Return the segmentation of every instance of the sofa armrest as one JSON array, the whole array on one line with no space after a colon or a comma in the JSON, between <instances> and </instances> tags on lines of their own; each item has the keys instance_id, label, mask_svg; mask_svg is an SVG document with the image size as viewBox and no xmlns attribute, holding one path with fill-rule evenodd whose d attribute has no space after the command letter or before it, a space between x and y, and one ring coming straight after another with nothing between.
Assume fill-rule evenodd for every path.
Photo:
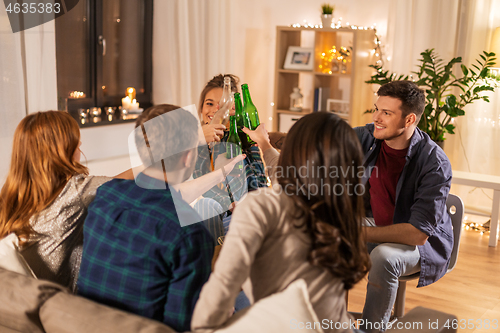
<instances>
[{"instance_id":1,"label":"sofa armrest","mask_svg":"<svg viewBox=\"0 0 500 333\"><path fill-rule=\"evenodd\" d=\"M174 330L160 322L103 305L84 298L79 296L61 293L59 293L47 301L40 310L40 319L47 333L89 333L93 332L122 333L175 333Z\"/></svg>"},{"instance_id":2,"label":"sofa armrest","mask_svg":"<svg viewBox=\"0 0 500 333\"><path fill-rule=\"evenodd\" d=\"M0 332L8 332L12 331L36 333L40 333L45 332L39 318L39 311L41 307L45 302L56 294L68 292L67 289L57 284L48 281L40 280L13 272L2 269L0 269Z\"/></svg>"}]
</instances>

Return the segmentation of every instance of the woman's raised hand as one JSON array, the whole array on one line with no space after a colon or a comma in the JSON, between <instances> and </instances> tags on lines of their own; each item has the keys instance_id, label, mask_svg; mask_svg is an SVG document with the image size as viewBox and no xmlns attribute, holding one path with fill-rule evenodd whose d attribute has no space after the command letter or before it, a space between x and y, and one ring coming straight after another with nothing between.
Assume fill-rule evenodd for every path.
<instances>
[{"instance_id":1,"label":"woman's raised hand","mask_svg":"<svg viewBox=\"0 0 500 333\"><path fill-rule=\"evenodd\" d=\"M264 151L272 147L270 143L269 135L266 129L265 128L265 124L261 124L256 128L258 129L253 130L253 131L247 128L242 128L243 132L247 134L254 142L256 142L259 147Z\"/></svg>"}]
</instances>

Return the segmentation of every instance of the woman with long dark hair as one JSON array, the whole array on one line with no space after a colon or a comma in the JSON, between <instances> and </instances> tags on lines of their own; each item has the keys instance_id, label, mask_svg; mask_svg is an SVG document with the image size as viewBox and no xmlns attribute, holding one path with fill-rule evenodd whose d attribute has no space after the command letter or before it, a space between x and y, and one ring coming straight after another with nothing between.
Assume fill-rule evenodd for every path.
<instances>
[{"instance_id":1,"label":"woman with long dark hair","mask_svg":"<svg viewBox=\"0 0 500 333\"><path fill-rule=\"evenodd\" d=\"M228 319L235 298L242 287L252 302L281 291L296 279L304 279L307 284L311 303L320 320L327 319L335 322L349 322L345 301L345 293L366 274L371 265L361 231L361 226L364 215L363 200L363 187L361 183L362 153L356 134L350 126L332 113L321 112L304 116L292 127L286 138L277 166L273 171L277 184L272 188L260 189L249 194L235 209L230 227L213 273L202 291L193 316L192 329L219 327ZM264 153L271 160L274 154L269 150ZM337 331L333 326L324 331ZM243 284L248 278L251 285ZM351 332L349 328L337 330Z\"/></svg>"}]
</instances>

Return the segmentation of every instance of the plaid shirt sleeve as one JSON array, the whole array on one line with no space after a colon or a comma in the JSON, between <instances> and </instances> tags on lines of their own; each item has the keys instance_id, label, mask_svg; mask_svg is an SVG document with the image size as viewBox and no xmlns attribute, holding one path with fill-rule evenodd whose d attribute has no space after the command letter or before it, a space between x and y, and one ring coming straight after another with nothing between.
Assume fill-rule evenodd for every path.
<instances>
[{"instance_id":1,"label":"plaid shirt sleeve","mask_svg":"<svg viewBox=\"0 0 500 333\"><path fill-rule=\"evenodd\" d=\"M211 272L211 266L206 264L211 262L214 246L213 241L204 230L197 229L187 234L180 234L177 243L174 247L169 255L165 260L170 263L172 277L168 289L166 302L164 308L164 323L169 326L179 331L189 331L192 314L196 303L203 285L208 279Z\"/></svg>"},{"instance_id":2,"label":"plaid shirt sleeve","mask_svg":"<svg viewBox=\"0 0 500 333\"><path fill-rule=\"evenodd\" d=\"M259 148L254 145L244 152L247 156L244 161L244 169L243 174L245 178L228 176L227 181L233 195L234 199L238 201L245 194L249 191L255 190L259 188L268 186L267 178ZM192 177L197 178L211 171L211 165L210 152L207 146L198 148L198 158L195 170ZM228 209L231 203L230 197L226 188L226 184L222 183L222 185L214 187L202 196L211 198L220 203L224 210ZM216 144L214 148L214 155L219 155L225 153L225 145ZM225 142L226 136L220 141Z\"/></svg>"}]
</instances>

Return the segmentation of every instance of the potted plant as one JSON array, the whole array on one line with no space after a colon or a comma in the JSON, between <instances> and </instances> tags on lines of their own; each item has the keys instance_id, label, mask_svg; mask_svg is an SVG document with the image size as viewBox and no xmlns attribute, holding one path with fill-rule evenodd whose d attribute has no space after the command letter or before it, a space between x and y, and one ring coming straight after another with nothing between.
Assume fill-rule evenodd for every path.
<instances>
[{"instance_id":1,"label":"potted plant","mask_svg":"<svg viewBox=\"0 0 500 333\"><path fill-rule=\"evenodd\" d=\"M334 5L324 4L321 6L322 12L321 19L323 28L330 28L332 23L333 13L335 7Z\"/></svg>"},{"instance_id":2,"label":"potted plant","mask_svg":"<svg viewBox=\"0 0 500 333\"><path fill-rule=\"evenodd\" d=\"M493 91L497 85L497 81L493 79L488 79L490 67L494 65L495 53L483 52L473 65L469 68L462 64L459 78L453 72L454 65L462 62L462 57L455 57L447 63L440 59L433 49L427 49L419 55L423 56L419 60L418 71L412 73L417 76L416 81L412 76L395 74L383 70L381 62L370 66L377 71L366 83L382 85L392 81L411 79L426 92L426 105L418 126L423 131L427 133L434 141L442 146L446 133L454 134L455 125L453 123L454 118L465 114L464 107L480 99L489 102L488 96L482 96L483 91ZM451 92L454 87L461 90L458 96ZM372 109L366 112L373 112Z\"/></svg>"}]
</instances>

